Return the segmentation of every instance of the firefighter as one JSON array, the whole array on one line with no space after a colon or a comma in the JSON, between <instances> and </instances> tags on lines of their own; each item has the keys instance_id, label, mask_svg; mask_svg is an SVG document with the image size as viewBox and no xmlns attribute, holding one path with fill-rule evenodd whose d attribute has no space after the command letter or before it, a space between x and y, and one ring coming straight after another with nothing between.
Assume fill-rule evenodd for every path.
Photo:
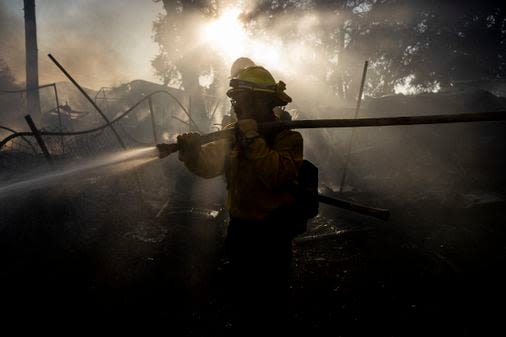
<instances>
[{"instance_id":1,"label":"firefighter","mask_svg":"<svg viewBox=\"0 0 506 337\"><path fill-rule=\"evenodd\" d=\"M258 314L267 320L273 318L269 314L276 306L274 302L287 290L288 273L292 255L292 237L289 225L296 221L292 207L295 200L289 189L295 184L300 166L303 160L303 140L300 133L284 129L265 132L258 129L258 123L277 121L273 108L287 105L292 100L285 92L285 83L276 82L270 72L260 66L251 66L240 70L236 77L230 80L230 89L227 93L238 121L229 127L235 127L235 138L217 141L201 146L199 134L191 133L178 136L179 158L191 172L206 179L221 175L225 176L228 190L226 204L230 218L225 245L225 249L230 262L232 285L237 288L234 297L247 306L241 312L251 318ZM254 308L259 306L263 308L258 311Z\"/></svg>"}]
</instances>

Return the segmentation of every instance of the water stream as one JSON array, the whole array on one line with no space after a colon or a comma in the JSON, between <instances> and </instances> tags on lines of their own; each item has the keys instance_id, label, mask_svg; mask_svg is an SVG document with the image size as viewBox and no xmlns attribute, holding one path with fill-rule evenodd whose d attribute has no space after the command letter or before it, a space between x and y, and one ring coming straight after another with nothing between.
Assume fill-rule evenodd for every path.
<instances>
[{"instance_id":1,"label":"water stream","mask_svg":"<svg viewBox=\"0 0 506 337\"><path fill-rule=\"evenodd\" d=\"M158 151L155 146L146 148L134 149L105 155L92 159L88 159L76 164L71 164L60 167L57 167L50 171L32 173L29 176L19 180L0 183L0 198L6 197L12 194L26 192L31 190L64 182L66 179L80 177L91 174L97 175L105 173L112 174L124 172L126 170L132 169L158 159Z\"/></svg>"}]
</instances>

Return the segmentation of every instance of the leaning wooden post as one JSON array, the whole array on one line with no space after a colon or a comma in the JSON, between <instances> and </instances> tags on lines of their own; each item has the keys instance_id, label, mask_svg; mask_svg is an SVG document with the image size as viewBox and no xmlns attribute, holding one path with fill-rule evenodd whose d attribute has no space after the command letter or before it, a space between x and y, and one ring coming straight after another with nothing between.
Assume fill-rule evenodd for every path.
<instances>
[{"instance_id":1,"label":"leaning wooden post","mask_svg":"<svg viewBox=\"0 0 506 337\"><path fill-rule=\"evenodd\" d=\"M120 145L123 149L127 149L124 143L112 124L106 116L98 106L76 81L50 53L48 56L63 73L74 85L83 95L97 111L102 117L109 127L117 139Z\"/></svg>"},{"instance_id":2,"label":"leaning wooden post","mask_svg":"<svg viewBox=\"0 0 506 337\"><path fill-rule=\"evenodd\" d=\"M51 165L53 164L51 156L43 140L39 131L36 127L30 115L27 115L24 117L32 132L45 157L49 164Z\"/></svg>"},{"instance_id":3,"label":"leaning wooden post","mask_svg":"<svg viewBox=\"0 0 506 337\"><path fill-rule=\"evenodd\" d=\"M352 129L351 134L346 153L344 166L343 169L343 173L341 179L339 192L343 192L347 171L348 165L354 138L355 133L355 129ZM357 100L357 104L354 118L357 119L359 113L363 92L366 76L368 65L368 61L365 61L363 71L359 93Z\"/></svg>"},{"instance_id":4,"label":"leaning wooden post","mask_svg":"<svg viewBox=\"0 0 506 337\"><path fill-rule=\"evenodd\" d=\"M58 93L56 85L56 83L53 83L54 93L55 94L56 108L58 114L59 128L61 133L63 133L63 125L61 117L61 113L59 100ZM64 144L64 138L63 134L60 138L61 143L62 153L63 154L65 153Z\"/></svg>"}]
</instances>

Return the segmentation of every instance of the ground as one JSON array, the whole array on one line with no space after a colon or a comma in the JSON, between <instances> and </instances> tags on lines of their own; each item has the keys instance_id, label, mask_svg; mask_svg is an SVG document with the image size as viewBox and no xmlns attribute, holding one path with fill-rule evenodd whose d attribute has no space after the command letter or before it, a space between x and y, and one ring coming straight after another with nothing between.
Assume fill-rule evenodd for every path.
<instances>
[{"instance_id":1,"label":"ground","mask_svg":"<svg viewBox=\"0 0 506 337\"><path fill-rule=\"evenodd\" d=\"M2 199L0 210L0 247L3 320L19 319L27 323L38 318L92 322L118 320L124 324L133 321L144 321L163 326L175 336L209 336L234 335L234 323L224 302L222 272L226 262L223 257L223 241L226 231L227 217L222 208L224 183L220 178L208 181L195 178L183 170L179 162L172 160L116 175L71 180L25 194ZM506 212L504 200L468 205L459 208L439 207L429 203L407 208L390 204L391 219L386 222L322 205L319 216L310 223L309 232L295 239L288 314L291 335L330 336L479 336L504 334L501 321L504 316L506 244L504 227ZM351 192L344 196L349 199L358 197Z\"/></svg>"}]
</instances>

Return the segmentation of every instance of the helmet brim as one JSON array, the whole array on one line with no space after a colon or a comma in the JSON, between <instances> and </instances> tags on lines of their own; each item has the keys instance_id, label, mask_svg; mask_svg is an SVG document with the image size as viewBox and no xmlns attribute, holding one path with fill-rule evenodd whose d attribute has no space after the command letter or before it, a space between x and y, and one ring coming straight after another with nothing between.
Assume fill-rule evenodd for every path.
<instances>
[{"instance_id":1,"label":"helmet brim","mask_svg":"<svg viewBox=\"0 0 506 337\"><path fill-rule=\"evenodd\" d=\"M272 97L276 98L275 102L274 100L275 106L285 106L289 103L292 102L292 98L285 93L283 92L270 91L257 89L254 90L242 88L233 88L228 90L226 94L230 98L235 99L238 93L247 92L260 92L268 94L274 96Z\"/></svg>"}]
</instances>

